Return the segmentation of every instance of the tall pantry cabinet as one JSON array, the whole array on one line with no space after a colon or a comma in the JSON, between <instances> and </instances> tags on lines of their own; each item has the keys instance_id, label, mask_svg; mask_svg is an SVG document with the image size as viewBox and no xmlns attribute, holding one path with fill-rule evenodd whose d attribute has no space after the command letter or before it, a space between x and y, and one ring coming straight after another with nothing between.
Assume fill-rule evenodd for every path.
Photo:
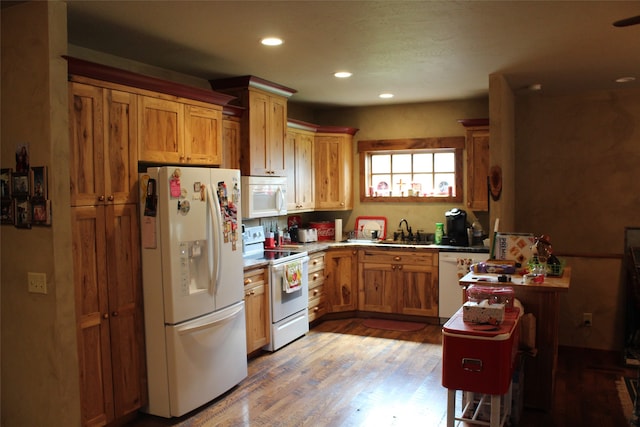
<instances>
[{"instance_id":1,"label":"tall pantry cabinet","mask_svg":"<svg viewBox=\"0 0 640 427\"><path fill-rule=\"evenodd\" d=\"M136 95L129 92L71 81L69 85L70 164L72 219L72 252L74 267L79 365L80 369L82 425L103 425L139 409L146 401L144 334L141 299L142 295L140 272L137 201L137 158Z\"/></svg>"}]
</instances>

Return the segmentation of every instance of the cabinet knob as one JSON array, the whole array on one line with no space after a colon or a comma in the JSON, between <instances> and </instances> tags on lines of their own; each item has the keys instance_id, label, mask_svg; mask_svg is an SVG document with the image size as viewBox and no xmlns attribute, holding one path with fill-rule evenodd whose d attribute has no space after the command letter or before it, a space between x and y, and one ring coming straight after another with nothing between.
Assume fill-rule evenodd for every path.
<instances>
[{"instance_id":1,"label":"cabinet knob","mask_svg":"<svg viewBox=\"0 0 640 427\"><path fill-rule=\"evenodd\" d=\"M316 312L320 311L319 310L319 307L314 307L313 311Z\"/></svg>"},{"instance_id":2,"label":"cabinet knob","mask_svg":"<svg viewBox=\"0 0 640 427\"><path fill-rule=\"evenodd\" d=\"M319 291L316 289L315 288L313 292L314 296L317 295L318 295Z\"/></svg>"},{"instance_id":3,"label":"cabinet knob","mask_svg":"<svg viewBox=\"0 0 640 427\"><path fill-rule=\"evenodd\" d=\"M100 195L98 198L99 201L102 202L105 200L105 196L104 195Z\"/></svg>"},{"instance_id":4,"label":"cabinet knob","mask_svg":"<svg viewBox=\"0 0 640 427\"><path fill-rule=\"evenodd\" d=\"M402 270L403 268L403 266L401 265L399 265L397 266L398 270Z\"/></svg>"},{"instance_id":5,"label":"cabinet knob","mask_svg":"<svg viewBox=\"0 0 640 427\"><path fill-rule=\"evenodd\" d=\"M113 311L115 312L112 312L112 317L117 317L119 313L117 311Z\"/></svg>"},{"instance_id":6,"label":"cabinet knob","mask_svg":"<svg viewBox=\"0 0 640 427\"><path fill-rule=\"evenodd\" d=\"M247 285L252 283L252 280L248 278L244 280L244 285Z\"/></svg>"},{"instance_id":7,"label":"cabinet knob","mask_svg":"<svg viewBox=\"0 0 640 427\"><path fill-rule=\"evenodd\" d=\"M395 256L394 259L394 261L401 261L401 257L399 256Z\"/></svg>"},{"instance_id":8,"label":"cabinet knob","mask_svg":"<svg viewBox=\"0 0 640 427\"><path fill-rule=\"evenodd\" d=\"M115 197L113 195L109 195L108 198L109 201L114 201Z\"/></svg>"},{"instance_id":9,"label":"cabinet knob","mask_svg":"<svg viewBox=\"0 0 640 427\"><path fill-rule=\"evenodd\" d=\"M104 313L102 317L104 318L102 319L108 319L109 317L108 313Z\"/></svg>"},{"instance_id":10,"label":"cabinet knob","mask_svg":"<svg viewBox=\"0 0 640 427\"><path fill-rule=\"evenodd\" d=\"M318 273L314 273L313 278L313 280L317 280L319 276Z\"/></svg>"}]
</instances>

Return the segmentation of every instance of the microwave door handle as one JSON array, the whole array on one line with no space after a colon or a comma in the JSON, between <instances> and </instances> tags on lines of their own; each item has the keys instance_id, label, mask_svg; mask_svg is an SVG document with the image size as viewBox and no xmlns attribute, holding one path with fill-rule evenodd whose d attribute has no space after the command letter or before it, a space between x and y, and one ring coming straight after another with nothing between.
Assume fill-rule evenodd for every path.
<instances>
[{"instance_id":1,"label":"microwave door handle","mask_svg":"<svg viewBox=\"0 0 640 427\"><path fill-rule=\"evenodd\" d=\"M209 211L211 218L213 238L208 240L213 240L210 244L210 248L213 247L213 266L213 271L210 271L210 290L215 295L217 291L217 285L220 279L220 263L222 244L222 234L220 230L221 225L220 220L221 216L220 205L216 194L212 191L211 186L207 186L207 199L209 207Z\"/></svg>"},{"instance_id":2,"label":"microwave door handle","mask_svg":"<svg viewBox=\"0 0 640 427\"><path fill-rule=\"evenodd\" d=\"M281 186L277 186L277 199L276 208L278 212L282 211L282 209L284 205L285 200L284 199L284 194Z\"/></svg>"}]
</instances>

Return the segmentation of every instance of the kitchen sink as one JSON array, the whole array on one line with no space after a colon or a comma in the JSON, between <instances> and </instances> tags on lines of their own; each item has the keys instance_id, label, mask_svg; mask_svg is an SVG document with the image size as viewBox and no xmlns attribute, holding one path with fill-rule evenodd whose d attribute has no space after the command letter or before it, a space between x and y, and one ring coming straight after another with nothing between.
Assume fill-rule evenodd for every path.
<instances>
[{"instance_id":1,"label":"kitchen sink","mask_svg":"<svg viewBox=\"0 0 640 427\"><path fill-rule=\"evenodd\" d=\"M427 246L432 245L435 243L431 241L412 241L390 240L382 240L377 242L378 244L389 245L399 245L420 246Z\"/></svg>"}]
</instances>

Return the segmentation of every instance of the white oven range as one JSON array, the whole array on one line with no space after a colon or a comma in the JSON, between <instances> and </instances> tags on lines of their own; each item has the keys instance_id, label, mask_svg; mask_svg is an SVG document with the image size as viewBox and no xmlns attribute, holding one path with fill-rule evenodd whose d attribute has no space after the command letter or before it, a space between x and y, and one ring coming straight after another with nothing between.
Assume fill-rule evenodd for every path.
<instances>
[{"instance_id":1,"label":"white oven range","mask_svg":"<svg viewBox=\"0 0 640 427\"><path fill-rule=\"evenodd\" d=\"M304 335L309 331L308 312L308 264L309 258L306 251L294 251L287 249L264 249L264 232L262 227L247 227L243 233L243 255L245 259L260 260L267 261L269 274L271 325L271 341L263 348L268 351L275 351L296 339ZM292 272L295 280L291 282Z\"/></svg>"}]
</instances>

